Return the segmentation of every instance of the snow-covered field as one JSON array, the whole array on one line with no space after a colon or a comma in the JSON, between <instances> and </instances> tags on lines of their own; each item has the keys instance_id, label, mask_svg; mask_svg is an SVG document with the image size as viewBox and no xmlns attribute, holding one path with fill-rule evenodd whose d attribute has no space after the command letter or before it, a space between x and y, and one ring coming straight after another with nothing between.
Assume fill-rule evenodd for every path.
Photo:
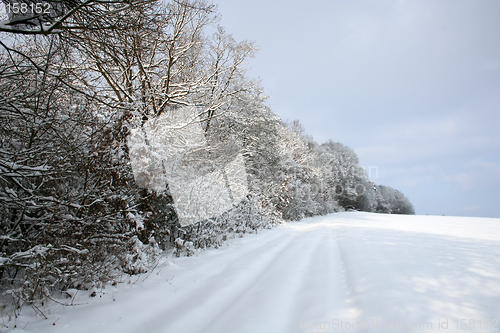
<instances>
[{"instance_id":1,"label":"snow-covered field","mask_svg":"<svg viewBox=\"0 0 500 333\"><path fill-rule=\"evenodd\" d=\"M97 297L89 297L90 292L80 292L75 298L76 307L63 307L54 303L42 310L50 314L49 320L35 316L26 308L16 322L2 322L10 328L0 328L4 332L164 332L181 333L200 332L229 333L365 331L448 332L499 332L500 325L500 219L432 216L405 216L352 212L347 212L302 220L229 241L221 248L197 252L194 257L164 258L153 273L132 277L130 281L98 291Z\"/></svg>"}]
</instances>

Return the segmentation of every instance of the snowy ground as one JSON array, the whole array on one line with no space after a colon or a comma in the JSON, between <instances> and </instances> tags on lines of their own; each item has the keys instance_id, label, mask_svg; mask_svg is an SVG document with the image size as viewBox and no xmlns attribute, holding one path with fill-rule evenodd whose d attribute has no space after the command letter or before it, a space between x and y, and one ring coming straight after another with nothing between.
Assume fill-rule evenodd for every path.
<instances>
[{"instance_id":1,"label":"snowy ground","mask_svg":"<svg viewBox=\"0 0 500 333\"><path fill-rule=\"evenodd\" d=\"M132 278L131 282L104 289L93 298L80 291L74 302L84 304L74 307L64 307L54 304L43 310L50 313L49 319L35 316L27 309L17 321L17 328L12 329L14 322L3 322L2 332L183 332L231 333L364 331L449 332L499 332L500 326L500 219L429 216L405 216L350 212L303 220L229 241L221 248L198 252L193 258L165 258L152 274Z\"/></svg>"}]
</instances>

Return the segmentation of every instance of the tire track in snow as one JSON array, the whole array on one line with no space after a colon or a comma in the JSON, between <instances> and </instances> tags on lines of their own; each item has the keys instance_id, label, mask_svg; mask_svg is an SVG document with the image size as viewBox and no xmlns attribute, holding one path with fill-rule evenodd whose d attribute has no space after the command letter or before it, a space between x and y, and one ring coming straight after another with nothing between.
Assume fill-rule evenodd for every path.
<instances>
[{"instance_id":1,"label":"tire track in snow","mask_svg":"<svg viewBox=\"0 0 500 333\"><path fill-rule=\"evenodd\" d=\"M264 244L240 256L231 258L232 262L207 279L202 280L203 285L190 291L178 302L171 301L172 306L163 308L148 320L144 331L153 332L164 324L163 329L174 332L226 332L230 330L241 332L282 332L286 326L286 332L304 332L300 326L301 320L332 319L339 316L345 317L346 299L344 287L340 283L342 278L336 232L332 222L312 225L305 222L296 222L282 227L287 229L285 234L281 231L279 240L270 236ZM242 280L240 271L245 270L249 274ZM318 293L318 284L325 287Z\"/></svg>"},{"instance_id":2,"label":"tire track in snow","mask_svg":"<svg viewBox=\"0 0 500 333\"><path fill-rule=\"evenodd\" d=\"M319 323L324 329L334 329L334 321L352 321L356 320L359 310L356 303L351 297L352 293L348 267L346 266L338 240L338 226L331 220L321 224L319 230L315 231L316 236L322 234L326 236L321 242L322 246L318 250L315 255L312 262L308 265L309 276L303 276L304 282L301 288L301 293L308 296L298 297L295 302L297 308L296 312L300 317L300 325L296 326L293 330L289 329L285 332L318 332L316 325ZM322 286L321 292L319 295L317 285ZM303 304L307 306L299 306Z\"/></svg>"},{"instance_id":3,"label":"tire track in snow","mask_svg":"<svg viewBox=\"0 0 500 333\"><path fill-rule=\"evenodd\" d=\"M343 284L345 296L345 304L347 308L344 312L344 316L337 319L345 319L351 322L355 321L359 321L363 313L362 310L362 306L358 297L356 293L356 289L354 284L355 280L352 274L352 270L347 259L345 251L342 247L340 238L339 231L344 226L337 225L335 229L336 239L336 248L337 254L339 261L339 267L342 275L341 280Z\"/></svg>"},{"instance_id":4,"label":"tire track in snow","mask_svg":"<svg viewBox=\"0 0 500 333\"><path fill-rule=\"evenodd\" d=\"M218 332L230 322L232 318L241 316L241 313L246 313L244 326L238 323L232 327L239 332L280 332L287 326L286 332L294 332L299 329L300 311L297 312L297 304L301 304L303 309L308 307L302 298L305 272L308 272L312 258L318 258L323 249L323 238L319 233L311 240L311 231L305 233L295 234L293 243L275 259L273 265L261 274L255 284L245 291L235 303L229 304L228 311L220 315L217 322L210 326L207 332Z\"/></svg>"},{"instance_id":5,"label":"tire track in snow","mask_svg":"<svg viewBox=\"0 0 500 333\"><path fill-rule=\"evenodd\" d=\"M262 276L276 264L290 248L296 247L296 236L293 232L285 237L281 233L279 238L270 237L263 245L246 252L242 255L236 256L229 256L231 261L228 265L221 268L217 266L217 273L208 276L197 276L200 285L186 292L179 293L177 301L169 301L170 305L158 311L146 321L145 332L164 331L165 326L159 330L161 323L167 323L168 331L177 332L208 332L207 328L212 320L216 320L225 311L232 307L246 292L250 288L257 285ZM249 274L242 279L241 273L242 269ZM236 250L234 253L242 254Z\"/></svg>"}]
</instances>

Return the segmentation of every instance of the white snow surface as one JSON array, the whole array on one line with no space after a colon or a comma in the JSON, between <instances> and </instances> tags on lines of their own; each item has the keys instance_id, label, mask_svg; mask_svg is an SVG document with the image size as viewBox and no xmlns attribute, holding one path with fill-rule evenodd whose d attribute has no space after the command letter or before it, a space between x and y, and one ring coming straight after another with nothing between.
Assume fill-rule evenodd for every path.
<instances>
[{"instance_id":1,"label":"white snow surface","mask_svg":"<svg viewBox=\"0 0 500 333\"><path fill-rule=\"evenodd\" d=\"M340 331L387 332L498 332L500 315L500 219L434 216L407 216L352 212L345 212L293 222L241 238L229 240L221 248L199 251L192 257L164 257L152 273L126 278L126 282L97 291L97 297L89 298L90 291L77 293L74 302L82 305L66 307L53 303L41 309L51 316L45 320L26 307L16 322L4 320L3 332L170 332L174 333L205 332L223 333L228 332L327 332Z\"/></svg>"}]
</instances>

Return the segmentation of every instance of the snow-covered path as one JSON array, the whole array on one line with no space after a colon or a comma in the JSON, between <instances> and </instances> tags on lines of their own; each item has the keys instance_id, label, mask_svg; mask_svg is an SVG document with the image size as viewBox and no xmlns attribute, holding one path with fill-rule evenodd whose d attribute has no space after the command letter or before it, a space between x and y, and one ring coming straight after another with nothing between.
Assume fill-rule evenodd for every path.
<instances>
[{"instance_id":1,"label":"snow-covered path","mask_svg":"<svg viewBox=\"0 0 500 333\"><path fill-rule=\"evenodd\" d=\"M18 319L17 332L59 332L218 332L317 332L362 330L371 332L378 331L476 331L481 332L498 331L500 316L500 219L421 216L402 216L351 212L307 219L229 241L222 248L198 252L193 258L165 258L152 274L132 278L132 283L105 288L95 299L82 292L75 302L88 303L74 308L53 306L49 320L23 315ZM494 326L497 330L485 329L485 325Z\"/></svg>"}]
</instances>

